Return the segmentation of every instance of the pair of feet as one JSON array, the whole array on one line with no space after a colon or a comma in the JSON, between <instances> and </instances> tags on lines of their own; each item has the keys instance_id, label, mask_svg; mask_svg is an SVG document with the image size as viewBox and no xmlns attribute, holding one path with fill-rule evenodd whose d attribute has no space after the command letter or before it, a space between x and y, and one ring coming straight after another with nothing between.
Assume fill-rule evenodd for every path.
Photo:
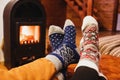
<instances>
[{"instance_id":1,"label":"pair of feet","mask_svg":"<svg viewBox=\"0 0 120 80\"><path fill-rule=\"evenodd\" d=\"M83 23L81 28L83 35L83 36L80 42L80 51L79 53L76 49L76 42L75 44L76 37L76 33L75 26L71 20L67 19L65 22L64 28L62 30L59 26L51 25L49 29L49 37L52 48L52 53L51 53L45 57L54 63L53 64L55 65L57 71L62 70L60 69L66 68L69 64L74 63L79 61L78 67L84 65L81 62L81 60L85 60L92 61L92 63L94 63L97 67L99 59L98 42L98 24L96 20L91 16L87 16L83 19Z\"/></svg>"}]
</instances>

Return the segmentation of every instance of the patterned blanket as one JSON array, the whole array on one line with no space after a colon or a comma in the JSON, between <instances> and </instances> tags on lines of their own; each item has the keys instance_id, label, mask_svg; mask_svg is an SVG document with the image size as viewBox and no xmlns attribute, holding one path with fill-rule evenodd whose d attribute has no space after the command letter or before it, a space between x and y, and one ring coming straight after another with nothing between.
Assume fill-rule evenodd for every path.
<instances>
[{"instance_id":1,"label":"patterned blanket","mask_svg":"<svg viewBox=\"0 0 120 80\"><path fill-rule=\"evenodd\" d=\"M99 48L101 53L104 54L108 54L113 56L120 57L120 35L115 35L111 36L108 36L99 38Z\"/></svg>"}]
</instances>

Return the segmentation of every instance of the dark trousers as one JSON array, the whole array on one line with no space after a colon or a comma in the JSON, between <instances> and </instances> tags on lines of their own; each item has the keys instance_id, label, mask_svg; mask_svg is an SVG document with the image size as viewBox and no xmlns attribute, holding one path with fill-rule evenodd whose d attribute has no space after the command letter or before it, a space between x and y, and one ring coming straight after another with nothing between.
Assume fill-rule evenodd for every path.
<instances>
[{"instance_id":1,"label":"dark trousers","mask_svg":"<svg viewBox=\"0 0 120 80\"><path fill-rule=\"evenodd\" d=\"M91 68L83 66L79 67L78 67L75 72L73 76L70 80L107 80L105 78L98 75L97 71Z\"/></svg>"}]
</instances>

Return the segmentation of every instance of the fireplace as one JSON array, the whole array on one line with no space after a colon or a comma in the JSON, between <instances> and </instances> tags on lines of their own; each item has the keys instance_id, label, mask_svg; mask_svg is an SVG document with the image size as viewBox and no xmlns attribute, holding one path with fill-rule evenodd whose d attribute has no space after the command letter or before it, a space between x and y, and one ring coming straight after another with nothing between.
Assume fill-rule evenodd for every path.
<instances>
[{"instance_id":1,"label":"fireplace","mask_svg":"<svg viewBox=\"0 0 120 80\"><path fill-rule=\"evenodd\" d=\"M33 61L37 59L45 56L45 44L46 26L46 20L45 11L43 6L40 1L41 0L11 0L6 6L4 10L4 50L5 60L5 64L8 68L9 69L13 67L16 67L27 63Z\"/></svg>"}]
</instances>

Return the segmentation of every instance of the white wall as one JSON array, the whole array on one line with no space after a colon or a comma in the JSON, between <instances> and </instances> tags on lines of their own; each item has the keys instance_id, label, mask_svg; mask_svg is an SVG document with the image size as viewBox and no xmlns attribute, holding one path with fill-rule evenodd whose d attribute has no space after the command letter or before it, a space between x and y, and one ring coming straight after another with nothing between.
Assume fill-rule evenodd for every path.
<instances>
[{"instance_id":1,"label":"white wall","mask_svg":"<svg viewBox=\"0 0 120 80\"><path fill-rule=\"evenodd\" d=\"M3 37L3 12L6 5L10 0L0 0L0 46L1 48L1 44ZM3 62L4 61L4 57L2 49L0 49L0 62Z\"/></svg>"},{"instance_id":2,"label":"white wall","mask_svg":"<svg viewBox=\"0 0 120 80\"><path fill-rule=\"evenodd\" d=\"M10 0L0 0L0 43L3 37L3 12L6 5Z\"/></svg>"}]
</instances>

